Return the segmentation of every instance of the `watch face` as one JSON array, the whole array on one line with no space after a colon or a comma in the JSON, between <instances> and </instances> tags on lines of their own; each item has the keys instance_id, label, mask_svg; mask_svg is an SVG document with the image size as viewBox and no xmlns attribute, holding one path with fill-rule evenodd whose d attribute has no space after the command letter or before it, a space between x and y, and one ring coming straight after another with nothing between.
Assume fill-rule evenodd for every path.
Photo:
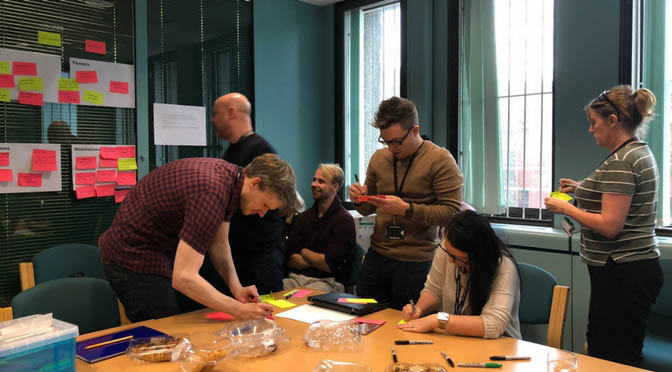
<instances>
[{"instance_id":1,"label":"watch face","mask_svg":"<svg viewBox=\"0 0 672 372\"><path fill-rule=\"evenodd\" d=\"M442 322L448 321L449 317L449 314L444 312L440 312L437 315L437 319L440 321L444 321Z\"/></svg>"}]
</instances>

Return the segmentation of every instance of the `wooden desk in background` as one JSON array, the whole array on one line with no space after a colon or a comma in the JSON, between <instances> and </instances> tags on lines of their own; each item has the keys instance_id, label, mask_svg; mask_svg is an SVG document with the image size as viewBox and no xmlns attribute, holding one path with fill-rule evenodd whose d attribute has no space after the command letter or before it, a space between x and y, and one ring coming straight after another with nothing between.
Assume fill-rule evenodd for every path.
<instances>
[{"instance_id":1,"label":"wooden desk in background","mask_svg":"<svg viewBox=\"0 0 672 372\"><path fill-rule=\"evenodd\" d=\"M434 333L420 334L404 332L395 327L400 318L400 311L388 309L368 315L367 318L387 321L384 325L363 338L362 352L324 352L308 348L303 341L303 337L309 325L298 321L276 317L275 321L282 326L291 338L290 342L278 348L276 352L260 358L252 359L229 359L218 365L213 371L245 372L249 371L270 372L310 372L323 358L338 361L364 363L371 367L374 372L383 372L392 361L391 348L395 347L400 362L419 363L438 363L446 367L447 371L458 370L466 372L476 371L484 369L449 368L440 354L440 350L445 350L455 363L476 362L488 362L491 355L508 355L531 356L531 361L512 361L500 362L505 366L492 371L522 371L537 372L546 371L546 362L547 354L552 348L542 345L505 337L494 340L444 335ZM137 323L79 336L78 341L102 335L107 333L140 325L145 325L168 334L190 334L202 331L215 331L223 327L226 322L217 322L206 319L203 315L213 310L207 309L176 316ZM179 365L175 363L133 363L127 355L123 355L93 364L76 359L76 372L102 371L107 372L128 372L135 371L150 372L179 371ZM579 371L595 372L599 371L620 372L643 371L640 369L577 354ZM433 345L413 345L395 346L393 341L401 339L417 340L428 339L435 341ZM306 299L291 298L288 300L298 305L308 303ZM276 308L275 314L284 311ZM282 298L278 293L275 298Z\"/></svg>"}]
</instances>

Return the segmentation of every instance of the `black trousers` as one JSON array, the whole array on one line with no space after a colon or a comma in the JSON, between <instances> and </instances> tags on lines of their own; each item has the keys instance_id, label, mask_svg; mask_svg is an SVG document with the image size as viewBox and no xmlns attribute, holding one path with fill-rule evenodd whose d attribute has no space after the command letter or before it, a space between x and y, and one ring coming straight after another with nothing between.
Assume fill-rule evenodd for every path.
<instances>
[{"instance_id":1,"label":"black trousers","mask_svg":"<svg viewBox=\"0 0 672 372\"><path fill-rule=\"evenodd\" d=\"M648 315L663 284L663 274L658 258L626 263L617 264L610 258L604 267L588 266L591 283L591 290L587 336L588 351L591 356L633 366L639 366L643 360L642 350Z\"/></svg>"},{"instance_id":2,"label":"black trousers","mask_svg":"<svg viewBox=\"0 0 672 372\"><path fill-rule=\"evenodd\" d=\"M373 249L369 249L360 270L357 288L358 297L373 298L380 302L388 302L392 308L400 310L412 299L417 302L421 291L424 287L427 275L431 267L432 261L420 262L409 262L393 260L376 253Z\"/></svg>"}]
</instances>

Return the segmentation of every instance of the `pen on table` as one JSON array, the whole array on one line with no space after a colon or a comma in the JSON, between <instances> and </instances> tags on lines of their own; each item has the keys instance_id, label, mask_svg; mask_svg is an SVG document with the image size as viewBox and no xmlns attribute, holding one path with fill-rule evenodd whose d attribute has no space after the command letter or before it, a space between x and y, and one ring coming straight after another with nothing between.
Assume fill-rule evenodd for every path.
<instances>
[{"instance_id":1,"label":"pen on table","mask_svg":"<svg viewBox=\"0 0 672 372\"><path fill-rule=\"evenodd\" d=\"M492 356L491 355L490 360L497 361L516 360L531 360L531 357L529 356Z\"/></svg>"},{"instance_id":2,"label":"pen on table","mask_svg":"<svg viewBox=\"0 0 672 372\"><path fill-rule=\"evenodd\" d=\"M293 290L289 292L284 295L285 299L288 299L294 295L297 291L298 290Z\"/></svg>"},{"instance_id":3,"label":"pen on table","mask_svg":"<svg viewBox=\"0 0 672 372\"><path fill-rule=\"evenodd\" d=\"M458 363L458 367L464 367L483 368L501 368L503 364L495 363Z\"/></svg>"},{"instance_id":4,"label":"pen on table","mask_svg":"<svg viewBox=\"0 0 672 372\"><path fill-rule=\"evenodd\" d=\"M360 181L357 174L355 172L354 177L355 180L358 184Z\"/></svg>"},{"instance_id":5,"label":"pen on table","mask_svg":"<svg viewBox=\"0 0 672 372\"><path fill-rule=\"evenodd\" d=\"M128 336L124 337L107 341L99 343L86 346L85 349L86 350L94 348L108 345L120 342L129 340L133 338L133 334Z\"/></svg>"},{"instance_id":6,"label":"pen on table","mask_svg":"<svg viewBox=\"0 0 672 372\"><path fill-rule=\"evenodd\" d=\"M428 344L432 344L435 343L431 340L396 340L393 342L397 345L413 345Z\"/></svg>"},{"instance_id":7,"label":"pen on table","mask_svg":"<svg viewBox=\"0 0 672 372\"><path fill-rule=\"evenodd\" d=\"M451 367L455 367L455 366L451 358L443 351L441 351L441 353L443 357L449 365Z\"/></svg>"},{"instance_id":8,"label":"pen on table","mask_svg":"<svg viewBox=\"0 0 672 372\"><path fill-rule=\"evenodd\" d=\"M395 348L393 346L392 350L392 354L393 362L396 363L398 362L398 360Z\"/></svg>"}]
</instances>

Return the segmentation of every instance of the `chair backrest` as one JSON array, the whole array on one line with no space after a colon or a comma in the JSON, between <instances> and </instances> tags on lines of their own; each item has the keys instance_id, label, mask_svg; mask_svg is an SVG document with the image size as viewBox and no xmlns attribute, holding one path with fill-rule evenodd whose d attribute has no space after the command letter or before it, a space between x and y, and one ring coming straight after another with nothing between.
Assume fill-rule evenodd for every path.
<instances>
[{"instance_id":1,"label":"chair backrest","mask_svg":"<svg viewBox=\"0 0 672 372\"><path fill-rule=\"evenodd\" d=\"M56 279L72 277L83 277L96 278L105 280L107 279L102 266L100 253L98 247L92 245L72 243L73 244L63 244L46 249L34 256L32 261L35 280L35 284L39 284L48 281Z\"/></svg>"},{"instance_id":2,"label":"chair backrest","mask_svg":"<svg viewBox=\"0 0 672 372\"><path fill-rule=\"evenodd\" d=\"M80 334L83 334L120 325L120 318L117 297L107 281L95 278L88 278L65 278L48 281L37 285L16 295L11 302L12 310L14 318L37 314L53 313L54 318L78 325Z\"/></svg>"},{"instance_id":3,"label":"chair backrest","mask_svg":"<svg viewBox=\"0 0 672 372\"><path fill-rule=\"evenodd\" d=\"M353 259L350 276L348 283L344 283L345 287L357 285L359 272L360 268L362 264L365 253L364 249L360 245L356 243L355 246L355 253Z\"/></svg>"}]
</instances>

